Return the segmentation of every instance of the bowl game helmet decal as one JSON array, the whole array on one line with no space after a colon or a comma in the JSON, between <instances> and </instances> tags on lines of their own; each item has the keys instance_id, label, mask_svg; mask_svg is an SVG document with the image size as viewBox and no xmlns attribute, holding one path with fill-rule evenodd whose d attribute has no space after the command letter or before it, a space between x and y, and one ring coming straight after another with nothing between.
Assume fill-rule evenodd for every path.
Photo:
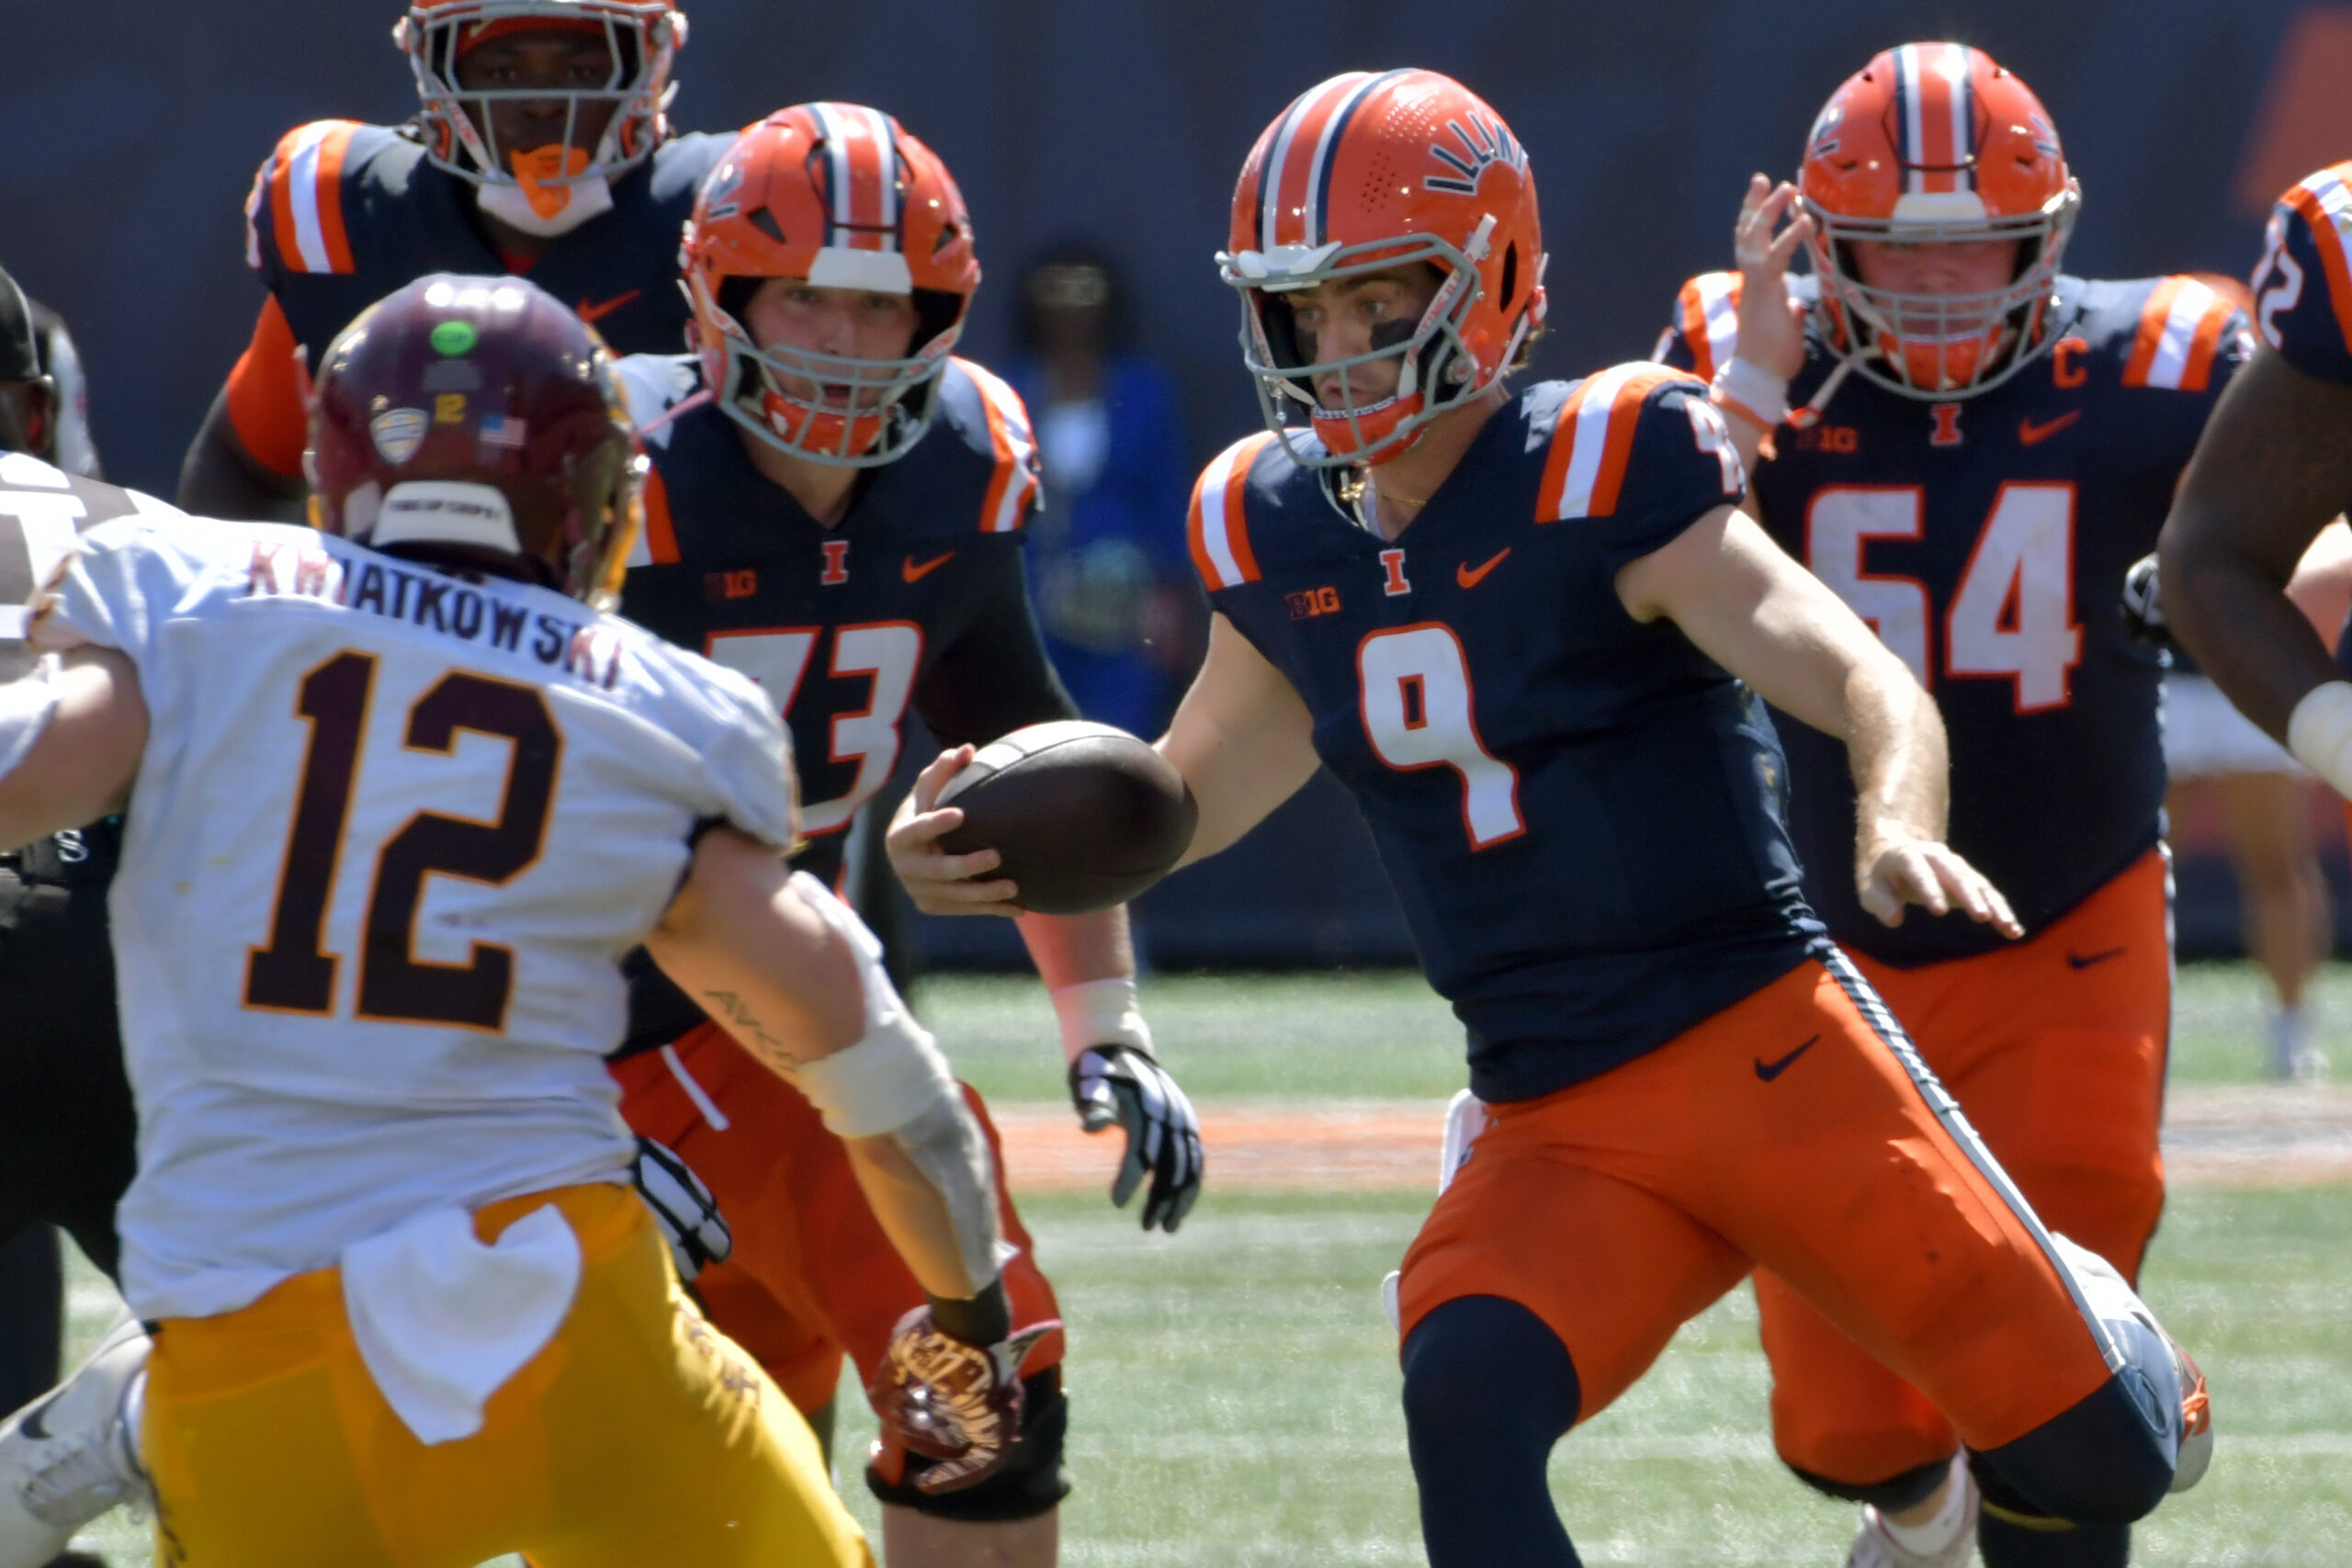
<instances>
[{"instance_id":1,"label":"bowl game helmet decal","mask_svg":"<svg viewBox=\"0 0 2352 1568\"><path fill-rule=\"evenodd\" d=\"M427 153L434 164L484 188L485 207L531 231L562 232L609 207L607 183L642 162L668 132L665 111L676 89L670 72L687 31L685 16L669 0L417 0L394 28L394 39L409 60L420 96ZM513 33L571 30L602 36L611 62L609 78L595 87L551 90L540 87L461 87L458 62L471 48ZM562 140L544 148L521 150L500 145L491 107L501 100L564 100L567 112ZM592 147L582 143L582 108L591 103L612 105L611 118Z\"/></svg>"},{"instance_id":2,"label":"bowl game helmet decal","mask_svg":"<svg viewBox=\"0 0 2352 1568\"><path fill-rule=\"evenodd\" d=\"M965 202L944 162L884 112L857 104L813 103L784 109L746 130L703 184L681 254L697 348L715 401L729 416L784 452L830 465L865 467L892 462L921 438L934 414L940 382L981 276ZM918 323L904 357L863 358L756 343L744 322L744 311L761 281L798 278L812 286L908 296Z\"/></svg>"},{"instance_id":3,"label":"bowl game helmet decal","mask_svg":"<svg viewBox=\"0 0 2352 1568\"><path fill-rule=\"evenodd\" d=\"M602 608L614 598L640 521L643 461L608 353L593 331L546 292L523 278L440 275L420 278L368 309L326 350L316 382L308 457L317 526L368 546L464 561L552 587Z\"/></svg>"},{"instance_id":4,"label":"bowl game helmet decal","mask_svg":"<svg viewBox=\"0 0 2352 1568\"><path fill-rule=\"evenodd\" d=\"M1431 418L1489 389L1512 367L1544 317L1543 249L1533 182L1525 152L1501 117L1464 86L1437 73L1410 69L1338 75L1300 96L1259 138L1235 187L1228 249L1218 256L1222 276L1243 298L1242 347L1268 423L1299 461L1319 467L1385 460L1407 448ZM1337 408L1318 404L1283 296L1322 282L1425 263L1443 275L1435 297L1418 323L1396 323L1396 339L1320 370L1341 372L1369 361L1396 359L1400 376L1391 395L1361 407L1345 389ZM1317 454L1293 442L1288 424L1293 405L1303 406L1323 450Z\"/></svg>"},{"instance_id":5,"label":"bowl game helmet decal","mask_svg":"<svg viewBox=\"0 0 2352 1568\"><path fill-rule=\"evenodd\" d=\"M1885 51L1838 88L1816 118L1796 183L1816 229L1809 245L1836 340L1858 372L1904 396L1944 400L1981 391L2007 380L2050 345L2042 328L2080 198L2051 119L2028 86L1981 51L1954 43L1917 43ZM1990 293L1944 296L1880 290L1862 282L1850 246L1859 242L1897 245L2000 241L2018 243L2018 264L2009 284Z\"/></svg>"}]
</instances>

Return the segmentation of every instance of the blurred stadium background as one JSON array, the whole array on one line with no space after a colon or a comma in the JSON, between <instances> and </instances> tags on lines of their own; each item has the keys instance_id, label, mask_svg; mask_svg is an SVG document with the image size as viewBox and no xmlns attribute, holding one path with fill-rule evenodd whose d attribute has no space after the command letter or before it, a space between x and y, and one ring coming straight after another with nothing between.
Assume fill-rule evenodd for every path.
<instances>
[{"instance_id":1,"label":"blurred stadium background","mask_svg":"<svg viewBox=\"0 0 2352 1568\"><path fill-rule=\"evenodd\" d=\"M2098 276L2248 270L2271 195L2352 146L2352 7L2267 0L1812 0L1802 7L1682 0L898 0L885 6L695 0L674 115L687 128L723 128L817 96L882 104L947 157L973 206L989 269L967 351L989 361L1012 342L1019 268L1059 236L1099 238L1136 291L1139 343L1176 374L1190 450L1202 458L1257 420L1231 349L1235 308L1212 272L1232 175L1256 130L1302 85L1338 69L1408 61L1464 76L1511 118L1541 171L1555 306L1538 371L1559 375L1646 353L1679 280L1719 261L1745 175L1788 167L1821 96L1871 51L1905 37L1954 36L1983 45L2032 83L2057 117L2087 197L2070 269ZM1172 1065L1203 1104L1214 1151L1210 1194L1180 1238L1147 1240L1070 1178L1048 1016L1033 983L965 976L932 980L922 1004L968 1076L1038 1134L1017 1147L1013 1170L1074 1322L1079 1491L1067 1519L1073 1564L1419 1562L1389 1340L1373 1292L1426 1207L1432 1156L1328 1168L1304 1191L1233 1141L1346 1123L1428 1128L1460 1076L1457 1032L1419 979L1377 967L1408 959L1403 930L1350 807L1318 784L1234 854L1156 891L1144 927L1158 964L1248 969L1153 982L1148 996ZM92 373L95 426L115 479L169 494L185 444L248 333L261 291L242 265L241 205L254 166L285 128L319 117L401 120L415 100L387 34L398 5L248 0L166 8L143 0L0 1L10 82L0 101L0 261L72 322ZM2179 1186L2150 1263L2151 1298L2212 1368L2224 1444L2212 1483L2144 1531L2146 1563L2314 1565L2352 1561L2352 1169L2344 1090L2264 1089L2258 977L2236 963L2186 969L2174 1077ZM1649 1382L1562 1450L1555 1479L1591 1562L1827 1563L1843 1549L1850 1515L1800 1492L1770 1460L1752 1309L1743 1290L1684 1334ZM2232 952L2237 911L2211 820L2179 823L2183 951ZM1011 955L995 921L927 931L935 962L986 967ZM2352 980L2332 974L2317 998L2323 1036L2342 1060ZM2349 908L2339 814L2317 807L2342 931ZM85 1346L111 1307L103 1284L76 1275L75 1331ZM140 1532L118 1517L90 1538L119 1563L147 1561ZM1267 976L1339 963L1362 966L1335 976Z\"/></svg>"}]
</instances>

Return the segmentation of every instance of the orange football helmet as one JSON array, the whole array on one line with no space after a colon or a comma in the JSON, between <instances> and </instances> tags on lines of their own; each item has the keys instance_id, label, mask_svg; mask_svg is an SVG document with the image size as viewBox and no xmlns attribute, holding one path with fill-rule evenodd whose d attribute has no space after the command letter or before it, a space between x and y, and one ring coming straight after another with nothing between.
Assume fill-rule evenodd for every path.
<instances>
[{"instance_id":1,"label":"orange football helmet","mask_svg":"<svg viewBox=\"0 0 2352 1568\"><path fill-rule=\"evenodd\" d=\"M820 462L863 468L894 461L923 434L935 411L938 386L981 276L964 200L944 162L885 112L854 104L813 103L783 109L746 130L705 180L687 227L681 259L707 383L721 410L778 449ZM775 277L911 297L919 322L907 357L870 360L758 344L742 324L742 313L760 281Z\"/></svg>"},{"instance_id":2,"label":"orange football helmet","mask_svg":"<svg viewBox=\"0 0 2352 1568\"><path fill-rule=\"evenodd\" d=\"M616 176L643 160L668 133L665 110L677 87L670 79L674 57L687 37L686 17L671 0L415 0L392 34L410 62L419 92L428 155L435 164L480 186L517 184L512 150L498 148L487 105L499 99L568 100L566 132L539 184ZM469 48L491 37L516 31L565 28L598 31L606 41L614 65L612 76L598 89L551 92L538 88L468 90L458 86L458 60ZM611 102L616 111L594 151L571 152L582 102Z\"/></svg>"},{"instance_id":3,"label":"orange football helmet","mask_svg":"<svg viewBox=\"0 0 2352 1568\"><path fill-rule=\"evenodd\" d=\"M2051 345L2042 328L2081 197L2048 115L2027 85L1979 50L1953 43L1918 43L1884 51L1837 90L1814 123L1797 181L1803 201L1815 226L1810 249L1838 342L1854 370L1902 395L1939 400L1983 391L2009 378ZM1919 245L1998 240L2018 242L2019 259L2011 283L1991 293L1943 296L1879 290L1862 282L1849 246L1855 242Z\"/></svg>"},{"instance_id":4,"label":"orange football helmet","mask_svg":"<svg viewBox=\"0 0 2352 1568\"><path fill-rule=\"evenodd\" d=\"M1317 468L1387 461L1408 447L1430 421L1489 389L1512 368L1545 313L1544 261L1534 186L1524 151L1498 114L1459 83L1433 72L1408 69L1338 75L1301 95L1261 135L1243 166L1234 195L1229 248L1218 257L1222 276L1243 298L1242 346L1267 423L1298 461ZM1351 359L1313 367L1327 372L1388 358L1401 361L1394 392L1365 407L1343 389L1340 407L1323 407L1314 390L1283 295L1324 281L1418 263L1434 264L1445 276L1432 301L1409 333ZM1291 440L1288 409L1303 403L1323 452L1310 454Z\"/></svg>"}]
</instances>

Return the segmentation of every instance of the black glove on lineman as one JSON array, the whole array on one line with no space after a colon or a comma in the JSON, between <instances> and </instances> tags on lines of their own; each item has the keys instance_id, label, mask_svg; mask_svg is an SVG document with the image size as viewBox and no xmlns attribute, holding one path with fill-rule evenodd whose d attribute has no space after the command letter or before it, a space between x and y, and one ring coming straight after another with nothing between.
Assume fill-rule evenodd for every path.
<instances>
[{"instance_id":1,"label":"black glove on lineman","mask_svg":"<svg viewBox=\"0 0 2352 1568\"><path fill-rule=\"evenodd\" d=\"M632 1178L636 1190L653 1213L671 1249L681 1280L690 1285L705 1267L726 1260L731 1253L731 1233L712 1193L677 1154L661 1143L639 1136Z\"/></svg>"},{"instance_id":2,"label":"black glove on lineman","mask_svg":"<svg viewBox=\"0 0 2352 1568\"><path fill-rule=\"evenodd\" d=\"M1151 1179L1142 1213L1142 1226L1174 1233L1198 1196L1205 1167L1197 1117L1185 1093L1148 1052L1123 1042L1090 1046L1069 1065L1069 1077L1073 1101L1086 1133L1098 1133L1116 1123L1126 1132L1126 1154L1110 1191L1114 1206L1125 1207L1148 1172Z\"/></svg>"},{"instance_id":3,"label":"black glove on lineman","mask_svg":"<svg viewBox=\"0 0 2352 1568\"><path fill-rule=\"evenodd\" d=\"M2127 571L2121 593L2121 612L2127 631L2135 644L2170 650L2177 648L2161 605L2157 558L2153 553L2135 562Z\"/></svg>"}]
</instances>

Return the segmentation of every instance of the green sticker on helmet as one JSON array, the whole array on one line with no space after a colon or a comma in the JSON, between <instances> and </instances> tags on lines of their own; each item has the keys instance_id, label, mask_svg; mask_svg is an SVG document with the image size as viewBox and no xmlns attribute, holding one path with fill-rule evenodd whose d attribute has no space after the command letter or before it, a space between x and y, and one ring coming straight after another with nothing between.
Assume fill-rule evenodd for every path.
<instances>
[{"instance_id":1,"label":"green sticker on helmet","mask_svg":"<svg viewBox=\"0 0 2352 1568\"><path fill-rule=\"evenodd\" d=\"M469 352L477 345L480 336L478 328L470 321L460 320L450 320L440 322L433 328L429 337L430 344L436 352L447 356L461 355Z\"/></svg>"}]
</instances>

